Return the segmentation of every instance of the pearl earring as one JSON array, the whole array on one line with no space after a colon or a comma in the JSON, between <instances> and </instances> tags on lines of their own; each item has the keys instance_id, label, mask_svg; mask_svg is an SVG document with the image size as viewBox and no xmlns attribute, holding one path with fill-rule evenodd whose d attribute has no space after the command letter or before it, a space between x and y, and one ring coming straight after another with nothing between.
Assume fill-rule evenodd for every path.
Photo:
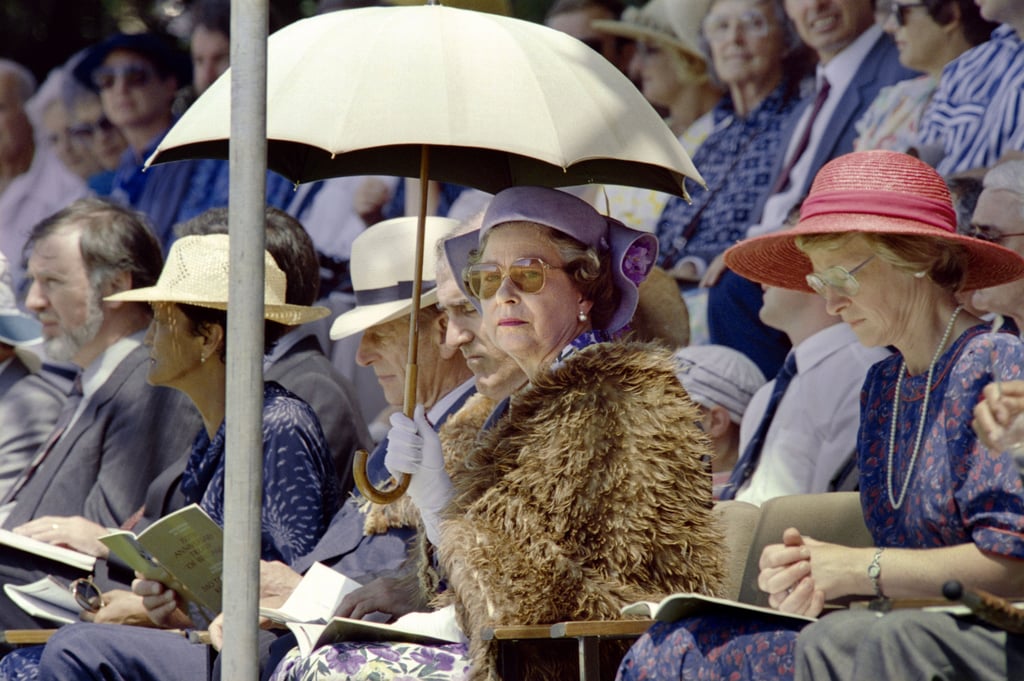
<instances>
[{"instance_id":1,"label":"pearl earring","mask_svg":"<svg viewBox=\"0 0 1024 681\"><path fill-rule=\"evenodd\" d=\"M913 276L919 279L923 278L928 274L928 270L917 271Z\"/></svg>"},{"instance_id":2,"label":"pearl earring","mask_svg":"<svg viewBox=\"0 0 1024 681\"><path fill-rule=\"evenodd\" d=\"M206 360L207 359L205 355L201 355L201 364L204 364Z\"/></svg>"},{"instance_id":3,"label":"pearl earring","mask_svg":"<svg viewBox=\"0 0 1024 681\"><path fill-rule=\"evenodd\" d=\"M582 310L580 310L578 314L578 321L583 322L587 321L587 317L586 313Z\"/></svg>"}]
</instances>

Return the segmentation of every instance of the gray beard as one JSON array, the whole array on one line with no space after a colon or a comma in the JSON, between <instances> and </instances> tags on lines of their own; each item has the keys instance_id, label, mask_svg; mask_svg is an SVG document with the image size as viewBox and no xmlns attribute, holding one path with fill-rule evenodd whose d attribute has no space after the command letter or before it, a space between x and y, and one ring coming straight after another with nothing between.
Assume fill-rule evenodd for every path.
<instances>
[{"instance_id":1,"label":"gray beard","mask_svg":"<svg viewBox=\"0 0 1024 681\"><path fill-rule=\"evenodd\" d=\"M97 296L89 299L86 319L83 325L74 329L61 329L61 334L52 338L45 340L43 345L46 353L53 361L70 361L82 348L96 337L105 319Z\"/></svg>"}]
</instances>

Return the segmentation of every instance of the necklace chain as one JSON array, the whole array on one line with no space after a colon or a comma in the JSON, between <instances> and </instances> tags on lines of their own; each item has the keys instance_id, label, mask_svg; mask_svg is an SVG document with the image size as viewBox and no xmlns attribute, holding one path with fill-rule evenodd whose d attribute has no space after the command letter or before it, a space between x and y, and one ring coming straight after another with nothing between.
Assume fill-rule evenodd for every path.
<instances>
[{"instance_id":1,"label":"necklace chain","mask_svg":"<svg viewBox=\"0 0 1024 681\"><path fill-rule=\"evenodd\" d=\"M959 304L951 315L928 369L922 409L919 417L914 445L910 459L898 498L894 498L893 489L893 463L895 450L899 407L903 377L906 371L906 362L904 357L901 361L893 402L888 448L887 467L887 490L889 501L895 511L903 504L922 442L935 367L951 335L955 321L963 306Z\"/></svg>"}]
</instances>

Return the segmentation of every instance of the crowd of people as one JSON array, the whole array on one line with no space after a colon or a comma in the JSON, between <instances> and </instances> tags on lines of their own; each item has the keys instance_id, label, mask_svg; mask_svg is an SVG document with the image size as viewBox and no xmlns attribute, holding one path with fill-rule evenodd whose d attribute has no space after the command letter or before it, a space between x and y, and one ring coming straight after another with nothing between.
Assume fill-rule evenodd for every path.
<instances>
[{"instance_id":1,"label":"crowd of people","mask_svg":"<svg viewBox=\"0 0 1024 681\"><path fill-rule=\"evenodd\" d=\"M432 185L417 333L410 334L417 220L405 208L416 187L394 177L335 178L300 187L267 172L260 600L274 608L327 567L362 585L339 601L337 616L396 618L416 611L461 635L447 644L348 640L301 652L294 634L270 622L259 638L263 679L500 679L497 648L480 634L487 627L619 618L622 607L683 591L722 597L729 576L717 503L759 505L782 496L857 489L872 547L847 547L788 529L760 554L758 584L773 609L817 621L716 611L655 624L632 645L618 640L603 652L619 679L998 679L1020 674L1024 638L977 618L941 612L835 609L836 602L938 598L949 580L1007 598L1024 597L1024 425L1024 153L1020 116L1024 99L1024 8L1012 0L656 0L629 9L612 0L555 0L544 22L597 50L634 82L694 161L706 183L686 187L693 201L629 187L511 187L492 195L448 184ZM0 679L221 679L222 620L162 583L136 574L99 539L113 528L137 531L192 503L223 524L229 246L227 161L204 159L142 167L182 111L229 67L229 2L194 0L188 53L156 33L117 33L71 57L38 88L29 68L0 58L0 525L16 534L85 554L98 601L43 645L2 650ZM81 569L0 542L0 583L13 586L83 577ZM579 663L576 650L541 640L522 643L518 670L527 679L572 679ZM368 450L367 478L379 488L408 475L408 493L393 504L373 503L353 486L352 461L357 449ZM0 629L35 629L52 624L28 613L0 590ZM417 344L415 411L405 414L407 354ZM208 628L214 645L192 644L179 630Z\"/></svg>"}]
</instances>

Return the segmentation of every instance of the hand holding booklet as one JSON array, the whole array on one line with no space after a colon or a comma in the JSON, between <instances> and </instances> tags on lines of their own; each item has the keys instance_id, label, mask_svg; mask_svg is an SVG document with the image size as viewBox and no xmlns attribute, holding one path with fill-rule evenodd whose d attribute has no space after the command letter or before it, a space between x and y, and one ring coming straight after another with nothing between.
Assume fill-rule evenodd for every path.
<instances>
[{"instance_id":1,"label":"hand holding booklet","mask_svg":"<svg viewBox=\"0 0 1024 681\"><path fill-rule=\"evenodd\" d=\"M811 622L817 618L783 612L773 609L695 593L677 593L668 596L658 603L643 601L631 604L622 608L622 614L647 616L659 621L674 622L686 617L704 615L715 613L719 614L731 611L738 616L748 615L752 612L773 617Z\"/></svg>"}]
</instances>

